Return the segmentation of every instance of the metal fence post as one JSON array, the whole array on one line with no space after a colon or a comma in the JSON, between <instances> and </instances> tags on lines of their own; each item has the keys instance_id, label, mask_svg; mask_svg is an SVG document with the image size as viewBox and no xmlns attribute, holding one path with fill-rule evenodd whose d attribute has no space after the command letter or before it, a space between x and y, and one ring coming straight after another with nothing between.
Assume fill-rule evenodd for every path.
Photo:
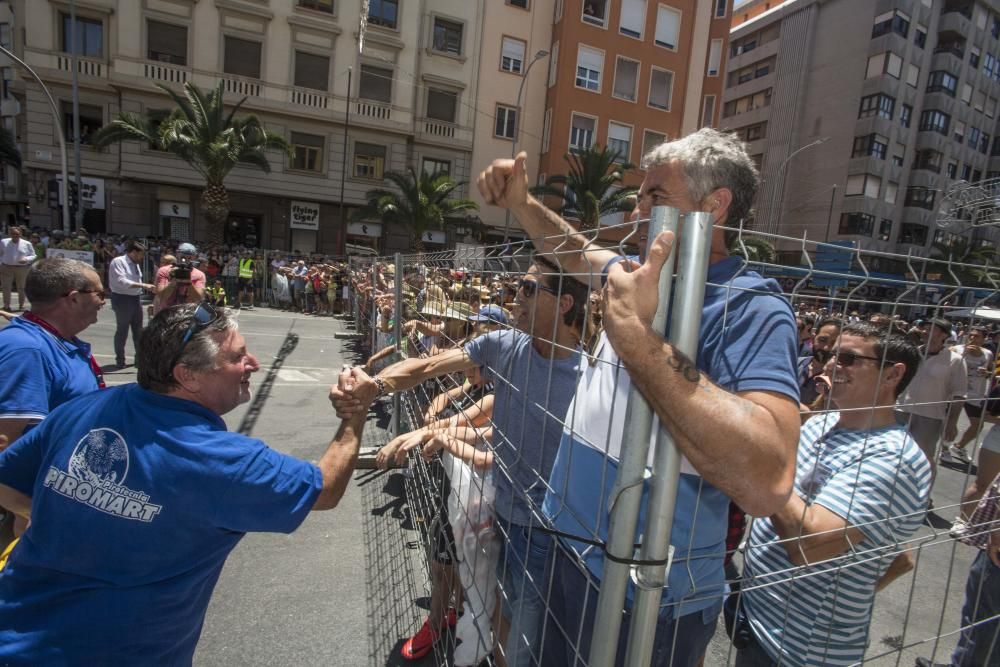
<instances>
[{"instance_id":1,"label":"metal fence post","mask_svg":"<svg viewBox=\"0 0 1000 667\"><path fill-rule=\"evenodd\" d=\"M642 497L644 476L652 430L652 410L638 388L632 385L628 400L617 475L611 498L615 504L608 507L609 519L607 545L594 625L594 636L591 643L590 664L595 667L612 666L615 662L630 569L628 564L613 561L607 558L608 553L620 558L631 556L634 552L635 533ZM672 251L661 272L659 284L660 301L652 326L659 331L665 330L669 306L676 252ZM649 244L662 231L677 231L679 211L671 207L653 207L649 224Z\"/></svg>"},{"instance_id":2,"label":"metal fence post","mask_svg":"<svg viewBox=\"0 0 1000 667\"><path fill-rule=\"evenodd\" d=\"M353 324L357 332L361 332L360 309L355 286L349 285L349 295ZM354 258L349 258L348 267L348 278L349 284L354 278L357 270Z\"/></svg>"},{"instance_id":3,"label":"metal fence post","mask_svg":"<svg viewBox=\"0 0 1000 667\"><path fill-rule=\"evenodd\" d=\"M371 267L371 273L372 295L369 300L371 332L371 347L369 355L373 355L378 351L377 347L378 341L378 310L375 306L375 295L377 288L378 262L373 260Z\"/></svg>"},{"instance_id":4,"label":"metal fence post","mask_svg":"<svg viewBox=\"0 0 1000 667\"><path fill-rule=\"evenodd\" d=\"M650 664L663 589L671 564L673 553L670 541L681 462L681 456L672 438L661 425L657 434L648 502L646 523L640 553L640 560L667 560L666 566L636 566L637 585L632 610L632 618L625 660L625 665L644 666ZM713 229L711 213L697 212L685 216L680 239L678 266L669 339L676 350L696 361L701 319Z\"/></svg>"},{"instance_id":5,"label":"metal fence post","mask_svg":"<svg viewBox=\"0 0 1000 667\"><path fill-rule=\"evenodd\" d=\"M397 252L394 257L395 272L394 276L393 339L397 353L402 351L402 304L403 292L402 288L403 274L402 254ZM401 392L394 392L392 396L392 412L390 426L390 431L393 436L398 435L401 409Z\"/></svg>"}]
</instances>

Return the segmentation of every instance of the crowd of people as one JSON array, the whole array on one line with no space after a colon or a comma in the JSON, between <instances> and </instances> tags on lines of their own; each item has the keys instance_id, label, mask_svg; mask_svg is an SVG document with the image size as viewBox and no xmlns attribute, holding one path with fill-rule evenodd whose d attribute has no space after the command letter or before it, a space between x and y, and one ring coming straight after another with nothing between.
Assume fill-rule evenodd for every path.
<instances>
[{"instance_id":1,"label":"crowd of people","mask_svg":"<svg viewBox=\"0 0 1000 667\"><path fill-rule=\"evenodd\" d=\"M415 265L401 272L384 263L353 271L341 262L151 240L115 242L103 265L39 256L32 239L6 242L32 307L0 331L0 482L0 504L18 517L19 540L8 546L0 576L0 663L190 662L212 589L227 555L246 531L293 531L311 509L333 508L347 487L369 406L381 397L423 386L445 387L423 407L422 423L388 443L376 458L380 466L404 462L412 450L454 475L458 461L491 483L491 520L475 525L481 539L500 542L490 590L471 590L453 567L459 558L447 496L439 499L430 613L420 630L402 643L403 658L421 659L460 618L464 597L496 609L485 645L503 665L586 665L597 651L623 662L632 624L652 622L651 665L699 666L722 614L740 665L854 665L865 656L875 594L915 567L909 544L928 512L939 457L967 458L985 423L1000 420L1000 399L994 388L996 332L973 327L961 331L942 316L908 324L892 317L796 310L775 283L730 254L726 233L748 216L759 182L753 161L737 137L706 128L656 147L646 157L635 216L647 220L654 205L710 213L714 228L695 350L685 353L653 321L660 302L659 277L677 239L669 232L643 239L635 259L600 247L529 194L525 154L492 162L476 181L485 202L510 210L536 245L529 267L519 273ZM343 422L317 465L278 454L259 441L228 432L219 417L250 398L250 376L260 368L225 304L247 308L264 303L321 315L344 310L349 295L379 335L367 363L342 373L329 398ZM619 591L625 612L602 624L598 603L604 583L616 580L608 564L649 565L608 547L623 493L657 494L651 469L629 490L615 486L630 449L627 405L635 389L681 455L665 579L655 619L641 618L633 605L641 591L630 581ZM995 664L1000 564L999 479L978 478L967 491L951 533L981 550L970 576L953 665ZM116 317L115 365L125 365L127 335L133 338L139 383L105 390L101 371L80 334L95 321L108 291ZM656 513L640 512L632 539L662 531ZM978 456L987 474L1000 452L988 434ZM154 315L143 330L142 292L152 293ZM964 434L956 432L961 410L975 422ZM652 463L661 440L654 437L642 458ZM79 549L93 533L106 537L88 551ZM397 353L396 328L406 342L402 359ZM747 534L744 516L757 517Z\"/></svg>"}]
</instances>

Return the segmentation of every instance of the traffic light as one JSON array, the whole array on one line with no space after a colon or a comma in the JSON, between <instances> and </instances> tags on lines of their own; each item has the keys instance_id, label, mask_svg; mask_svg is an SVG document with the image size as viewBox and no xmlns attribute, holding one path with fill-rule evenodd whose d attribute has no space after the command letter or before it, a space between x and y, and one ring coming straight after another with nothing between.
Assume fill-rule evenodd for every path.
<instances>
[{"instance_id":1,"label":"traffic light","mask_svg":"<svg viewBox=\"0 0 1000 667\"><path fill-rule=\"evenodd\" d=\"M75 181L69 181L69 202L70 210L75 211L79 209L80 200L79 193L79 189Z\"/></svg>"}]
</instances>

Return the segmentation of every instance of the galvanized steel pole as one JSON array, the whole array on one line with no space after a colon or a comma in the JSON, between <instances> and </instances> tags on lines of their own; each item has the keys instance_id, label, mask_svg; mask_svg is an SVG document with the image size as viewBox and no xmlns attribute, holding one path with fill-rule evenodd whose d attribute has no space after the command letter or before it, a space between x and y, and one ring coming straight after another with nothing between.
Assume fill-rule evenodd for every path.
<instances>
[{"instance_id":1,"label":"galvanized steel pole","mask_svg":"<svg viewBox=\"0 0 1000 667\"><path fill-rule=\"evenodd\" d=\"M393 333L394 337L394 345L397 352L402 351L402 343L401 339L402 333L402 298L403 266L401 253L396 252L394 259L395 272L394 279L394 305L393 309L394 317ZM393 436L399 435L399 416L401 412L401 392L394 392L392 396L392 412L390 426L390 431Z\"/></svg>"}]
</instances>

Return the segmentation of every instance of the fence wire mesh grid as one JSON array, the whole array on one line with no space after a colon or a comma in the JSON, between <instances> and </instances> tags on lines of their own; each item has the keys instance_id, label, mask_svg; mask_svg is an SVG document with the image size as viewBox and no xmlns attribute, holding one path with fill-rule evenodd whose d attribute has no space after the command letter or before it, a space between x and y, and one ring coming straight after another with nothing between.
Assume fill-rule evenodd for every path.
<instances>
[{"instance_id":1,"label":"fence wire mesh grid","mask_svg":"<svg viewBox=\"0 0 1000 667\"><path fill-rule=\"evenodd\" d=\"M378 614L394 611L369 601L379 641L437 664L735 664L913 664L916 658L945 661L958 644L954 665L1000 664L1000 609L988 545L1000 492L992 483L1000 468L1000 440L990 427L1000 413L993 388L994 356L982 329L998 290L991 267L729 229L733 257L719 256L710 216L654 209L653 220L612 227L622 241L579 249L562 236L482 248L473 255L442 253L351 260L348 309L371 354L364 370L391 384L393 429L379 456L381 465L404 465L406 503L421 536L428 615L387 625ZM661 229L681 232L664 269L639 286L662 296L650 326L662 343L642 349L601 328L624 290L623 276L636 280L651 263L634 250ZM779 422L792 403L796 432L782 462L779 447L759 449L760 422ZM802 267L778 266L759 250L771 244L802 249ZM656 372L683 378L684 403L675 387L657 396ZM696 439L714 431L738 436L709 447ZM745 520L729 497L741 499L750 511ZM719 423L690 423L704 414L715 414ZM635 269L607 258L633 257ZM766 486L784 474L784 491Z\"/></svg>"}]
</instances>

